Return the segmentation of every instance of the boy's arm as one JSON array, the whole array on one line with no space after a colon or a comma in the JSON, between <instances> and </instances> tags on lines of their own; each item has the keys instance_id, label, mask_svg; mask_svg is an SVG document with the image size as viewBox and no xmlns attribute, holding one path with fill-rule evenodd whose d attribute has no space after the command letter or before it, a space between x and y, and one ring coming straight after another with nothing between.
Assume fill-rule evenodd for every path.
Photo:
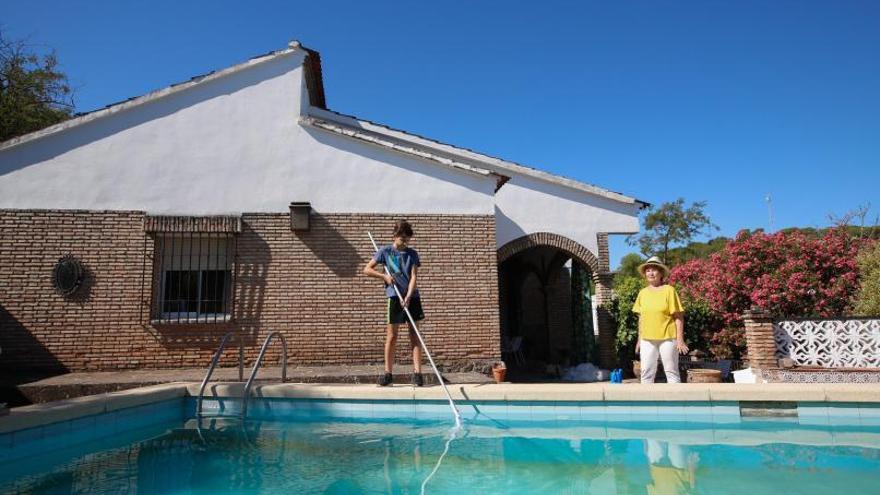
<instances>
[{"instance_id":1,"label":"boy's arm","mask_svg":"<svg viewBox=\"0 0 880 495\"><path fill-rule=\"evenodd\" d=\"M393 280L391 276L383 272L377 271L375 268L378 264L377 260L371 259L368 264L364 267L363 272L366 275L374 278L378 278L382 280L387 284L392 284Z\"/></svg>"},{"instance_id":2,"label":"boy's arm","mask_svg":"<svg viewBox=\"0 0 880 495\"><path fill-rule=\"evenodd\" d=\"M410 278L409 285L407 289L407 293L405 296L403 306L407 307L415 290L417 286L417 272L418 266L413 266Z\"/></svg>"}]
</instances>

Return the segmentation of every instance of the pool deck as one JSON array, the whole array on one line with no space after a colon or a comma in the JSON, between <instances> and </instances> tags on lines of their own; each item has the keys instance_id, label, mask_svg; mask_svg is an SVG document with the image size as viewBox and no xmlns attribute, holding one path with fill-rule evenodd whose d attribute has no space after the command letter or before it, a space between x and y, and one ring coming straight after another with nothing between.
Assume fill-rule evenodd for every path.
<instances>
[{"instance_id":1,"label":"pool deck","mask_svg":"<svg viewBox=\"0 0 880 495\"><path fill-rule=\"evenodd\" d=\"M539 401L557 404L571 402L716 402L730 403L801 402L836 404L880 404L880 384L611 384L607 383L574 384L460 384L447 387L456 401ZM0 433L9 432L170 399L198 395L200 382L176 382L26 406L11 409L8 415L0 417ZM254 397L269 398L398 401L445 401L444 391L438 385L419 388L406 385L379 387L375 385L292 383L255 385L252 391ZM245 384L238 382L212 382L206 391L206 397L240 397Z\"/></svg>"},{"instance_id":2,"label":"pool deck","mask_svg":"<svg viewBox=\"0 0 880 495\"><path fill-rule=\"evenodd\" d=\"M100 394L165 383L188 382L201 382L206 372L205 368L192 369L158 369L68 373L47 377L9 376L0 378L0 385L10 397L6 399L14 406L49 402L83 396ZM339 365L335 366L289 366L287 370L288 382L317 383L375 384L381 369L381 365ZM492 379L485 374L474 372L450 372L443 375L453 383L491 383ZM278 382L281 378L281 368L277 366L265 366L260 369L258 378L262 382L269 381ZM216 368L211 381L238 381L238 368ZM412 370L411 365L396 365L394 381L403 384L409 384ZM426 384L437 384L435 376L424 372ZM249 367L244 369L244 378L248 377L251 371Z\"/></svg>"}]
</instances>

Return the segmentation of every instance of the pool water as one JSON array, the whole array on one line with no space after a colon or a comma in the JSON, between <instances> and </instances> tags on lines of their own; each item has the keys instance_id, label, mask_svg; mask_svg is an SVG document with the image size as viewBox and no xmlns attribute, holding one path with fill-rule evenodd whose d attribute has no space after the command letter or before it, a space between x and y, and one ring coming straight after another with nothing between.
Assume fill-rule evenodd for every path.
<instances>
[{"instance_id":1,"label":"pool water","mask_svg":"<svg viewBox=\"0 0 880 495\"><path fill-rule=\"evenodd\" d=\"M741 422L734 424L652 422L538 422L487 421L469 422L460 430L451 430L449 421L418 421L410 419L347 419L326 420L240 421L234 420L170 421L5 463L0 480L2 493L79 493L204 494L226 493L409 494L521 494L585 493L596 494L678 494L691 493L751 495L774 494L880 494L880 426L799 425L790 421Z\"/></svg>"}]
</instances>

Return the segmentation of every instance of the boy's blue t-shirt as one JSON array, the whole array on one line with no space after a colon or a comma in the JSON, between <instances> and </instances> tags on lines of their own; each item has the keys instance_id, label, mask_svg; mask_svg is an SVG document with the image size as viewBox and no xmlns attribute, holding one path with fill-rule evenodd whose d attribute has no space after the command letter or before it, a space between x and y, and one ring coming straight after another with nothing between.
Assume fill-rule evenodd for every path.
<instances>
[{"instance_id":1,"label":"boy's blue t-shirt","mask_svg":"<svg viewBox=\"0 0 880 495\"><path fill-rule=\"evenodd\" d=\"M403 251L399 251L392 245L387 245L379 249L373 257L374 261L387 267L397 286L400 292L402 297L406 296L413 268L420 266L420 259L418 253L413 248L407 248ZM397 297L393 286L387 285L385 289L387 297ZM414 289L412 298L419 298L418 289Z\"/></svg>"}]
</instances>

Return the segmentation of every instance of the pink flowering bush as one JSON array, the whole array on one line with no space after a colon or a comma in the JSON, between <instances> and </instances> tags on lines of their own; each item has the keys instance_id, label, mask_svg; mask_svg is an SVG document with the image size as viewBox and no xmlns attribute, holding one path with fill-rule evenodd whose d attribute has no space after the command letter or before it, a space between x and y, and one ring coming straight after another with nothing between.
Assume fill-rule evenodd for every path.
<instances>
[{"instance_id":1,"label":"pink flowering bush","mask_svg":"<svg viewBox=\"0 0 880 495\"><path fill-rule=\"evenodd\" d=\"M770 233L742 231L722 250L705 259L697 259L672 268L671 282L675 284L684 300L704 303L719 316L718 327L710 341L710 351L718 357L738 357L744 352L745 344L742 328L742 312L753 306L759 306L778 316L799 317L816 316L823 317L844 314L849 311L851 298L858 288L859 280L856 257L860 247L867 241L854 238L843 229L831 229L820 237L810 236L798 231Z\"/></svg>"}]
</instances>

